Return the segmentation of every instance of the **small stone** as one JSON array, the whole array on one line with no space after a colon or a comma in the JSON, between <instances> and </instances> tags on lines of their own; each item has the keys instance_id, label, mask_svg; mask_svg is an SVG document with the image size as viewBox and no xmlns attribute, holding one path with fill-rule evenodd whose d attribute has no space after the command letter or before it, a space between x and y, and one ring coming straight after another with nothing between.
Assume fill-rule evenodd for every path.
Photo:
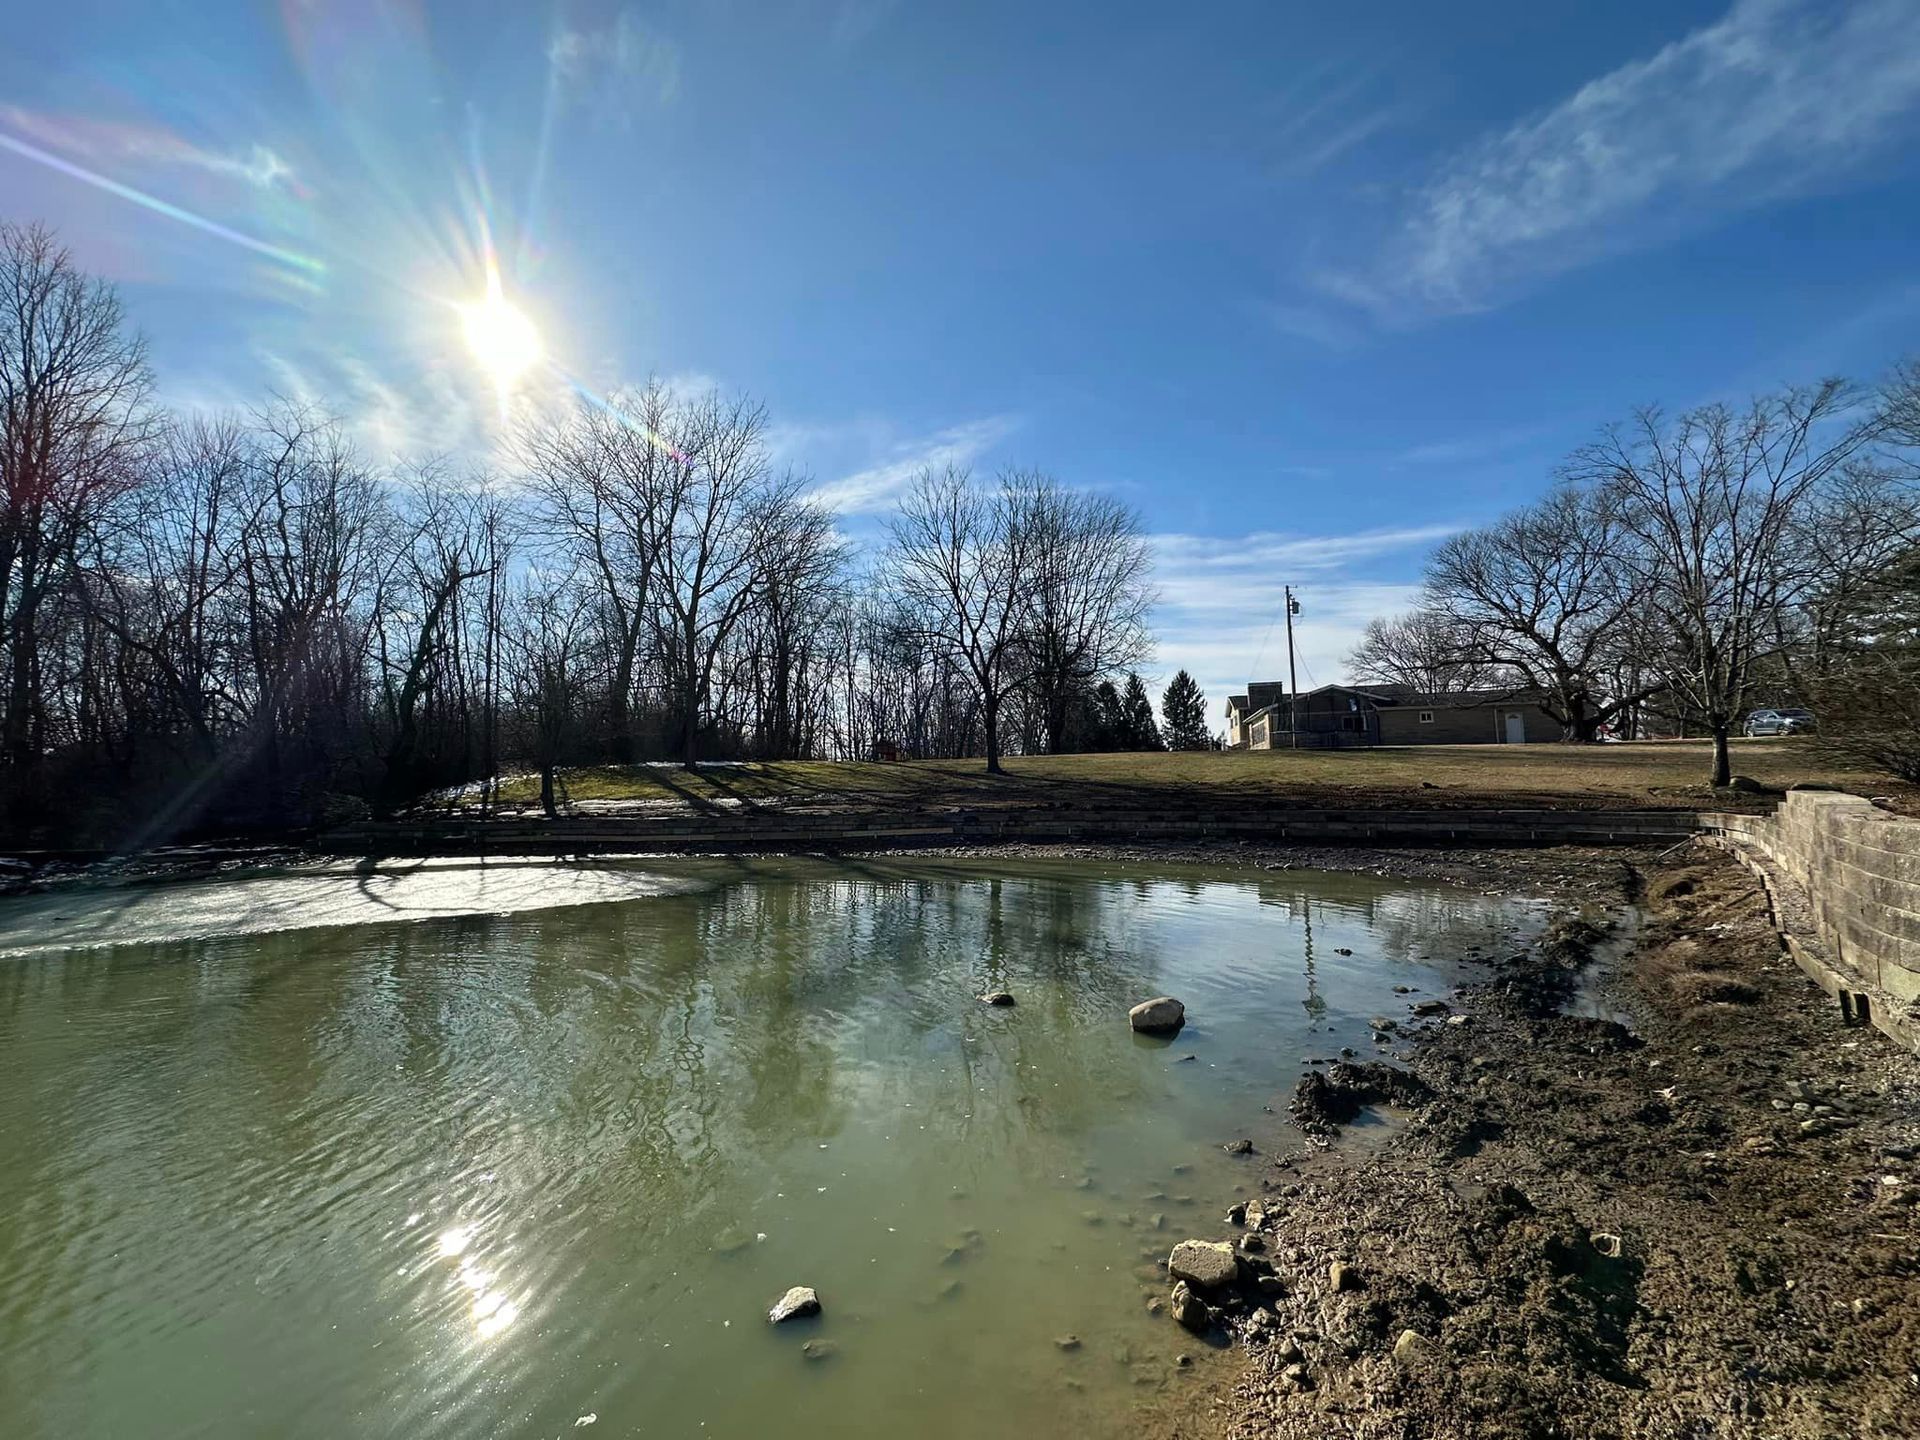
<instances>
[{"instance_id":1,"label":"small stone","mask_svg":"<svg viewBox=\"0 0 1920 1440\"><path fill-rule=\"evenodd\" d=\"M1162 996L1135 1005L1129 1012L1129 1023L1136 1032L1151 1034L1173 1034L1184 1025L1184 1005L1175 998Z\"/></svg>"},{"instance_id":2,"label":"small stone","mask_svg":"<svg viewBox=\"0 0 1920 1440\"><path fill-rule=\"evenodd\" d=\"M1245 1202L1238 1202L1230 1207L1225 1217L1226 1223L1237 1226L1244 1226L1247 1222L1247 1206Z\"/></svg>"},{"instance_id":3,"label":"small stone","mask_svg":"<svg viewBox=\"0 0 1920 1440\"><path fill-rule=\"evenodd\" d=\"M1183 1280L1174 1285L1170 1298L1171 1308L1174 1319L1184 1327L1196 1333L1203 1333L1210 1329L1214 1322L1214 1312Z\"/></svg>"},{"instance_id":4,"label":"small stone","mask_svg":"<svg viewBox=\"0 0 1920 1440\"><path fill-rule=\"evenodd\" d=\"M1449 1014L1451 1008L1446 1001L1437 999L1426 999L1413 1004L1411 1008L1413 1015L1423 1017L1431 1017Z\"/></svg>"},{"instance_id":5,"label":"small stone","mask_svg":"<svg viewBox=\"0 0 1920 1440\"><path fill-rule=\"evenodd\" d=\"M1166 1229L1167 1220L1164 1213L1156 1212L1149 1217L1148 1224L1149 1228L1157 1231Z\"/></svg>"},{"instance_id":6,"label":"small stone","mask_svg":"<svg viewBox=\"0 0 1920 1440\"><path fill-rule=\"evenodd\" d=\"M779 1324L790 1320L820 1314L822 1307L816 1292L811 1287L797 1286L789 1289L770 1309L769 1318L772 1323Z\"/></svg>"},{"instance_id":7,"label":"small stone","mask_svg":"<svg viewBox=\"0 0 1920 1440\"><path fill-rule=\"evenodd\" d=\"M1362 1287L1359 1273L1345 1262L1335 1260L1329 1267L1329 1282L1331 1290L1336 1293L1356 1290Z\"/></svg>"},{"instance_id":8,"label":"small stone","mask_svg":"<svg viewBox=\"0 0 1920 1440\"><path fill-rule=\"evenodd\" d=\"M1149 1314L1158 1315L1166 1309L1166 1301L1157 1295L1148 1297L1146 1301L1146 1308Z\"/></svg>"},{"instance_id":9,"label":"small stone","mask_svg":"<svg viewBox=\"0 0 1920 1440\"><path fill-rule=\"evenodd\" d=\"M1445 1023L1450 1026L1463 1026L1468 1023L1469 1017L1465 1015L1460 1015L1456 1014L1448 1017Z\"/></svg>"},{"instance_id":10,"label":"small stone","mask_svg":"<svg viewBox=\"0 0 1920 1440\"><path fill-rule=\"evenodd\" d=\"M1341 956L1350 956L1354 953L1351 948L1345 947L1335 947L1334 954Z\"/></svg>"},{"instance_id":11,"label":"small stone","mask_svg":"<svg viewBox=\"0 0 1920 1440\"><path fill-rule=\"evenodd\" d=\"M980 995L978 999L986 1005L998 1007L1013 1007L1016 1003L1014 996L1006 991L992 991Z\"/></svg>"},{"instance_id":12,"label":"small stone","mask_svg":"<svg viewBox=\"0 0 1920 1440\"><path fill-rule=\"evenodd\" d=\"M822 1362L833 1358L839 1351L838 1343L832 1339L816 1338L806 1341L801 1348L803 1357L810 1362Z\"/></svg>"},{"instance_id":13,"label":"small stone","mask_svg":"<svg viewBox=\"0 0 1920 1440\"><path fill-rule=\"evenodd\" d=\"M1406 1329L1400 1333L1393 1347L1392 1355L1395 1362L1404 1367L1415 1366L1430 1358L1433 1351L1432 1342L1414 1330Z\"/></svg>"},{"instance_id":14,"label":"small stone","mask_svg":"<svg viewBox=\"0 0 1920 1440\"><path fill-rule=\"evenodd\" d=\"M1231 1245L1221 1242L1187 1240L1175 1246L1167 1261L1168 1273L1176 1279L1207 1290L1219 1289L1233 1283L1239 1276L1239 1262Z\"/></svg>"},{"instance_id":15,"label":"small stone","mask_svg":"<svg viewBox=\"0 0 1920 1440\"><path fill-rule=\"evenodd\" d=\"M1590 1241L1596 1251L1609 1259L1618 1259L1623 1251L1623 1243L1620 1235L1609 1232L1595 1232L1590 1236Z\"/></svg>"},{"instance_id":16,"label":"small stone","mask_svg":"<svg viewBox=\"0 0 1920 1440\"><path fill-rule=\"evenodd\" d=\"M1180 1353L1175 1356L1174 1362L1177 1368L1185 1369L1190 1368L1193 1364L1193 1358L1188 1354L1184 1353Z\"/></svg>"},{"instance_id":17,"label":"small stone","mask_svg":"<svg viewBox=\"0 0 1920 1440\"><path fill-rule=\"evenodd\" d=\"M1076 1351L1081 1348L1082 1343L1077 1335L1068 1334L1055 1337L1053 1342L1058 1349L1065 1352Z\"/></svg>"},{"instance_id":18,"label":"small stone","mask_svg":"<svg viewBox=\"0 0 1920 1440\"><path fill-rule=\"evenodd\" d=\"M1281 1379L1288 1388L1296 1390L1309 1390L1313 1388L1313 1382L1307 1367L1302 1363L1294 1363L1286 1366L1282 1372Z\"/></svg>"},{"instance_id":19,"label":"small stone","mask_svg":"<svg viewBox=\"0 0 1920 1440\"><path fill-rule=\"evenodd\" d=\"M1250 1139L1241 1139L1225 1144L1223 1148L1229 1155L1242 1156L1251 1154L1254 1148Z\"/></svg>"}]
</instances>

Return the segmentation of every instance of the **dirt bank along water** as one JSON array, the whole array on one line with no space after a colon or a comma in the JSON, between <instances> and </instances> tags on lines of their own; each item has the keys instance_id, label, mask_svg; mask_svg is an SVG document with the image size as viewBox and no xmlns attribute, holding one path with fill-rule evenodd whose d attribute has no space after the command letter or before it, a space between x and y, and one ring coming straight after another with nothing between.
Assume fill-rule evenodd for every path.
<instances>
[{"instance_id":1,"label":"dirt bank along water","mask_svg":"<svg viewBox=\"0 0 1920 1440\"><path fill-rule=\"evenodd\" d=\"M1586 873L1563 919L1527 952L1480 956L1480 978L1425 1015L1378 1016L1374 1055L1321 1066L1300 1083L1264 1162L1213 1237L1235 1246L1238 1278L1219 1289L1185 1286L1189 1318L1245 1352L1228 1393L1184 1398L1157 1427L1174 1434L1296 1437L1869 1437L1920 1436L1920 1063L1873 1031L1850 1028L1780 950L1757 885L1726 856L1692 849ZM1591 875L1621 877L1640 905L1635 933L1620 936ZM1542 853L1524 873L1551 880L1560 861Z\"/></svg>"}]
</instances>

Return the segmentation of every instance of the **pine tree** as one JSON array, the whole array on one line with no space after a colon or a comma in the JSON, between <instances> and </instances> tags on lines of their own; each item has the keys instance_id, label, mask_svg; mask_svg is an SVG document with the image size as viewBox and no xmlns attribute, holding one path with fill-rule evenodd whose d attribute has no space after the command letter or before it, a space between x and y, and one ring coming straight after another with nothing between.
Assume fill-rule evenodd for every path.
<instances>
[{"instance_id":1,"label":"pine tree","mask_svg":"<svg viewBox=\"0 0 1920 1440\"><path fill-rule=\"evenodd\" d=\"M1129 672L1122 703L1125 720L1126 749L1153 751L1164 749L1151 702L1146 693L1144 685L1137 673Z\"/></svg>"},{"instance_id":2,"label":"pine tree","mask_svg":"<svg viewBox=\"0 0 1920 1440\"><path fill-rule=\"evenodd\" d=\"M1211 734L1208 728L1204 693L1186 670L1180 669L1170 683L1163 695L1164 738L1167 748L1178 752L1211 749Z\"/></svg>"},{"instance_id":3,"label":"pine tree","mask_svg":"<svg viewBox=\"0 0 1920 1440\"><path fill-rule=\"evenodd\" d=\"M1131 749L1128 738L1128 717L1119 693L1112 681L1103 679L1095 689L1093 704L1095 722L1088 749L1106 752Z\"/></svg>"}]
</instances>

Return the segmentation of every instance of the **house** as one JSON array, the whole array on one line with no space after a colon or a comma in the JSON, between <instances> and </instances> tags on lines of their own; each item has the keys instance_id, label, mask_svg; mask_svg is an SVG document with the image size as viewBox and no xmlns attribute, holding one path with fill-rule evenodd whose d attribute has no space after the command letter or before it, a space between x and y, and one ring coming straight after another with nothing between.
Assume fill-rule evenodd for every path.
<instances>
[{"instance_id":1,"label":"house","mask_svg":"<svg viewBox=\"0 0 1920 1440\"><path fill-rule=\"evenodd\" d=\"M1285 682L1251 682L1248 694L1230 696L1226 704L1227 748L1268 748L1250 746L1248 723L1255 714L1283 703L1288 692Z\"/></svg>"},{"instance_id":2,"label":"house","mask_svg":"<svg viewBox=\"0 0 1920 1440\"><path fill-rule=\"evenodd\" d=\"M1537 691L1493 690L1423 693L1401 685L1327 685L1297 696L1297 744L1302 748L1333 748L1438 744L1497 744L1559 741L1563 726L1539 705ZM1283 691L1278 697L1238 715L1238 730L1232 697L1229 702L1229 738L1240 735L1239 747L1257 749L1285 748L1296 743L1288 701ZM1250 685L1247 700L1267 687Z\"/></svg>"}]
</instances>

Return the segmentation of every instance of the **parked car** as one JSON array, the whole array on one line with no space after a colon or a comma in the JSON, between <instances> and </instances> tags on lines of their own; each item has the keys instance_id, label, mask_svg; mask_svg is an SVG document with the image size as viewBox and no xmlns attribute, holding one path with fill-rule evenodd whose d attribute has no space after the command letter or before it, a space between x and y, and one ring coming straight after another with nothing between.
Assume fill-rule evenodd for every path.
<instances>
[{"instance_id":1,"label":"parked car","mask_svg":"<svg viewBox=\"0 0 1920 1440\"><path fill-rule=\"evenodd\" d=\"M1814 716L1808 710L1801 708L1771 708L1750 711L1743 728L1746 736L1775 736L1807 733L1816 729Z\"/></svg>"}]
</instances>

